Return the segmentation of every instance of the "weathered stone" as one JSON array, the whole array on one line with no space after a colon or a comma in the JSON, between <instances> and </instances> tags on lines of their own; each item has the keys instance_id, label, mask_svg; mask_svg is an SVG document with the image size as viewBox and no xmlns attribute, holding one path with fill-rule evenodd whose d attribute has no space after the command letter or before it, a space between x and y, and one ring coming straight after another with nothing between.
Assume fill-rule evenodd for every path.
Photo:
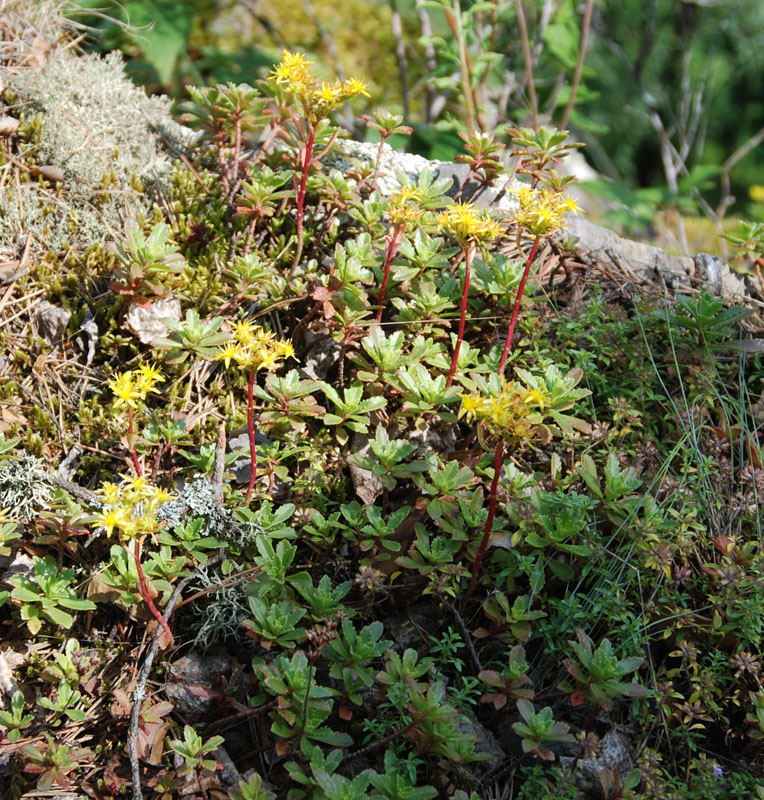
<instances>
[{"instance_id":1,"label":"weathered stone","mask_svg":"<svg viewBox=\"0 0 764 800\"><path fill-rule=\"evenodd\" d=\"M218 683L220 675L232 672L234 661L226 654L203 654L196 652L192 652L167 666L167 679L164 688L169 700L174 703L177 711L190 718L200 719L208 713L213 702L215 693L214 685Z\"/></svg>"},{"instance_id":2,"label":"weathered stone","mask_svg":"<svg viewBox=\"0 0 764 800\"><path fill-rule=\"evenodd\" d=\"M143 344L149 344L156 338L167 335L168 329L163 320L168 318L177 321L181 319L181 308L179 299L172 298L152 302L149 306L140 306L134 303L129 305L124 321L124 327L136 335Z\"/></svg>"},{"instance_id":3,"label":"weathered stone","mask_svg":"<svg viewBox=\"0 0 764 800\"><path fill-rule=\"evenodd\" d=\"M40 335L51 345L56 345L60 343L65 333L72 314L63 308L55 305L44 299L34 307L33 317L36 327Z\"/></svg>"}]
</instances>

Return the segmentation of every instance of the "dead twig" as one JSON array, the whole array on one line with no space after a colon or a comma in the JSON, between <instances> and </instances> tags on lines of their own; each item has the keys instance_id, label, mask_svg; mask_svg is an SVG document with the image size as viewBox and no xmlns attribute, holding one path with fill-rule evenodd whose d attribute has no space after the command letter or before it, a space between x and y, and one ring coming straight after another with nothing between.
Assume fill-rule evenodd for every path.
<instances>
[{"instance_id":1,"label":"dead twig","mask_svg":"<svg viewBox=\"0 0 764 800\"><path fill-rule=\"evenodd\" d=\"M146 687L153 663L159 648L159 641L164 632L162 627L158 626L141 668L132 697L132 709L127 744L130 761L133 784L133 800L143 800L141 784L139 758L137 748L137 741L141 707L144 699ZM177 604L181 594L191 581L198 577L200 567L179 582L164 610L164 617L169 620ZM222 561L223 555L219 553L205 563L205 567L213 566Z\"/></svg>"},{"instance_id":2,"label":"dead twig","mask_svg":"<svg viewBox=\"0 0 764 800\"><path fill-rule=\"evenodd\" d=\"M218 429L218 436L216 450L215 468L213 478L213 484L215 488L215 498L218 505L222 505L223 499L223 481L225 466L226 438L226 430L225 421L220 421Z\"/></svg>"}]
</instances>

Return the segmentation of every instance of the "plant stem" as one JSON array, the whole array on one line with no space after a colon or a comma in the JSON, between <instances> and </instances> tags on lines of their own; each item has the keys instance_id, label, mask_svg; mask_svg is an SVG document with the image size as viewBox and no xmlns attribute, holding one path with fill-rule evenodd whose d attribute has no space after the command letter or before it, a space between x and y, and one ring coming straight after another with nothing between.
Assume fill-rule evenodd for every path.
<instances>
[{"instance_id":1,"label":"plant stem","mask_svg":"<svg viewBox=\"0 0 764 800\"><path fill-rule=\"evenodd\" d=\"M383 154L383 150L388 134L384 130L381 135L381 139L377 153L374 171L372 178L370 191L373 192L377 189L377 183L380 171Z\"/></svg>"},{"instance_id":2,"label":"plant stem","mask_svg":"<svg viewBox=\"0 0 764 800\"><path fill-rule=\"evenodd\" d=\"M132 781L132 800L143 800L141 782L139 757L137 747L141 708L145 694L146 687L153 663L159 648L159 641L162 634L161 630L157 629L151 642L140 670L132 697L132 706L131 717L127 742L127 749L130 762ZM182 593L189 583L199 578L201 571L201 566L179 582L165 608L166 617L170 618ZM223 560L222 551L206 562L205 567L210 568Z\"/></svg>"},{"instance_id":3,"label":"plant stem","mask_svg":"<svg viewBox=\"0 0 764 800\"><path fill-rule=\"evenodd\" d=\"M245 505L248 506L250 502L256 478L257 464L257 457L255 437L254 414L254 402L253 391L256 374L255 370L250 372L248 384L248 397L247 416L248 432L250 448L251 472L247 491L245 499Z\"/></svg>"},{"instance_id":4,"label":"plant stem","mask_svg":"<svg viewBox=\"0 0 764 800\"><path fill-rule=\"evenodd\" d=\"M310 128L308 140L305 148L301 179L296 199L297 203L296 214L297 238L297 248L292 266L287 279L291 278L299 262L302 255L304 240L304 206L307 178L310 165L312 161L314 144L318 125L318 121L310 122Z\"/></svg>"},{"instance_id":5,"label":"plant stem","mask_svg":"<svg viewBox=\"0 0 764 800\"><path fill-rule=\"evenodd\" d=\"M503 375L508 355L512 345L512 341L526 282L529 274L530 268L536 256L540 242L541 236L537 235L525 265L523 273L518 289L513 309L511 320L498 370L499 374Z\"/></svg>"},{"instance_id":6,"label":"plant stem","mask_svg":"<svg viewBox=\"0 0 764 800\"><path fill-rule=\"evenodd\" d=\"M520 34L525 70L525 81L528 87L528 92L531 109L532 126L535 131L538 131L539 125L538 100L536 94L532 55L530 45L526 20L522 3L522 0L515 0L518 27Z\"/></svg>"},{"instance_id":7,"label":"plant stem","mask_svg":"<svg viewBox=\"0 0 764 800\"><path fill-rule=\"evenodd\" d=\"M594 0L587 0L582 20L577 63L576 64L570 90L570 96L561 118L559 126L561 130L567 130L570 117L574 108L583 70L587 50L588 36L591 24L594 2Z\"/></svg>"},{"instance_id":8,"label":"plant stem","mask_svg":"<svg viewBox=\"0 0 764 800\"><path fill-rule=\"evenodd\" d=\"M471 265L475 252L475 245L471 243L464 249L465 265L465 272L461 302L460 321L455 345L449 372L446 383L446 387L451 387L457 365L460 348L464 333L469 290Z\"/></svg>"},{"instance_id":9,"label":"plant stem","mask_svg":"<svg viewBox=\"0 0 764 800\"><path fill-rule=\"evenodd\" d=\"M131 459L135 473L138 478L142 477L142 468L139 462L133 439L134 431L133 411L131 406L128 406L128 425L127 438L130 448Z\"/></svg>"},{"instance_id":10,"label":"plant stem","mask_svg":"<svg viewBox=\"0 0 764 800\"><path fill-rule=\"evenodd\" d=\"M457 40L462 91L464 96L466 124L469 133L476 131L476 125L474 103L470 81L472 70L463 28L463 22L459 0L455 0L453 10L446 9L447 20Z\"/></svg>"},{"instance_id":11,"label":"plant stem","mask_svg":"<svg viewBox=\"0 0 764 800\"><path fill-rule=\"evenodd\" d=\"M490 490L489 510L485 525L482 539L474 562L472 575L467 594L471 595L476 586L485 552L489 541L495 516L497 499L497 490L499 478L503 468L504 452L504 442L500 438L496 447L494 458L494 474L491 485Z\"/></svg>"},{"instance_id":12,"label":"plant stem","mask_svg":"<svg viewBox=\"0 0 764 800\"><path fill-rule=\"evenodd\" d=\"M145 577L141 563L141 543L139 538L135 538L135 551L134 553L138 575L140 593L142 597L147 604L152 614L162 627L172 643L174 637L165 618L157 608L149 592Z\"/></svg>"},{"instance_id":13,"label":"plant stem","mask_svg":"<svg viewBox=\"0 0 764 800\"><path fill-rule=\"evenodd\" d=\"M378 300L379 308L377 314L377 323L381 322L384 306L385 294L389 276L392 260L397 251L400 240L404 227L399 225L394 227L387 245L385 253L384 272L383 280L380 289Z\"/></svg>"}]
</instances>

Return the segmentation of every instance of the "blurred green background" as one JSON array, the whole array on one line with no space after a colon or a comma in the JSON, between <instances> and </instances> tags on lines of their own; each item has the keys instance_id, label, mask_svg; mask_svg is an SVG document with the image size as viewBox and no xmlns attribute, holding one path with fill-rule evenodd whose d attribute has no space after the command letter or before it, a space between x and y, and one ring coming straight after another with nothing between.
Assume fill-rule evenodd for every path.
<instances>
[{"instance_id":1,"label":"blurred green background","mask_svg":"<svg viewBox=\"0 0 764 800\"><path fill-rule=\"evenodd\" d=\"M130 0L110 5L104 0L80 0L69 13L90 28L86 48L96 51L122 50L133 78L153 92L163 92L182 102L187 84L251 83L265 76L284 48L299 50L314 60L325 78L357 76L370 82L371 100L356 102L353 115L340 120L359 139L368 134L357 116L380 105L403 115L415 131L409 139L392 143L431 158L451 159L462 150L457 131L467 129L472 104L476 125L507 142L506 125L533 125L531 81L536 92L539 124L567 126L573 139L586 143L584 157L597 174L587 190L602 197L605 222L655 239L681 215L695 249L714 250L713 240L727 225L729 215L764 220L764 101L764 4L759 0L581 0L503 0L469 3L456 0L237 0ZM530 80L523 51L523 26L533 71ZM567 110L572 85L577 85L574 108ZM669 236L668 245L683 243ZM586 57L578 71L579 54Z\"/></svg>"}]
</instances>

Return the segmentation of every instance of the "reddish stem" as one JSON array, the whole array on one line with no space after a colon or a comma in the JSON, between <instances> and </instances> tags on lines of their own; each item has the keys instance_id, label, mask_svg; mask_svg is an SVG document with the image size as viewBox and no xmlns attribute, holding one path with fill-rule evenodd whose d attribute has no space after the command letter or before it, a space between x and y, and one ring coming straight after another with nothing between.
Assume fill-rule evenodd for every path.
<instances>
[{"instance_id":1,"label":"reddish stem","mask_svg":"<svg viewBox=\"0 0 764 800\"><path fill-rule=\"evenodd\" d=\"M297 249L289 277L290 279L292 274L299 262L302 254L304 237L304 229L303 225L304 213L304 205L308 172L312 160L318 121L311 123L308 141L305 148L301 179L296 199L297 205L296 209L297 241Z\"/></svg>"},{"instance_id":2,"label":"reddish stem","mask_svg":"<svg viewBox=\"0 0 764 800\"><path fill-rule=\"evenodd\" d=\"M157 608L150 594L141 563L141 545L140 541L137 537L135 540L135 553L134 553L138 575L140 594L147 604L152 614L165 631L168 636L171 644L174 638L168 624L164 617Z\"/></svg>"},{"instance_id":3,"label":"reddish stem","mask_svg":"<svg viewBox=\"0 0 764 800\"><path fill-rule=\"evenodd\" d=\"M450 387L452 384L457 365L460 348L464 333L469 289L470 285L470 275L471 265L475 252L475 246L471 244L464 250L465 260L465 272L461 302L460 321L457 336L449 372L447 379L446 386Z\"/></svg>"},{"instance_id":4,"label":"reddish stem","mask_svg":"<svg viewBox=\"0 0 764 800\"><path fill-rule=\"evenodd\" d=\"M248 384L248 397L247 418L250 449L251 465L251 472L247 491L244 504L248 506L252 495L256 478L257 464L257 458L255 438L254 413L254 400L253 391L256 374L255 370L250 372Z\"/></svg>"},{"instance_id":5,"label":"reddish stem","mask_svg":"<svg viewBox=\"0 0 764 800\"><path fill-rule=\"evenodd\" d=\"M133 411L131 406L128 406L128 426L127 437L130 448L131 458L135 473L138 478L142 477L142 468L139 462L133 439L134 432L133 417Z\"/></svg>"},{"instance_id":6,"label":"reddish stem","mask_svg":"<svg viewBox=\"0 0 764 800\"><path fill-rule=\"evenodd\" d=\"M381 135L381 139L375 163L375 167L371 184L371 192L375 191L377 187L377 183L381 166L384 145L391 132L383 131Z\"/></svg>"},{"instance_id":7,"label":"reddish stem","mask_svg":"<svg viewBox=\"0 0 764 800\"><path fill-rule=\"evenodd\" d=\"M499 374L503 375L508 355L511 349L516 324L519 314L520 306L531 265L535 259L540 242L540 235L537 235L525 265L522 277L519 285L511 319L502 355L498 369Z\"/></svg>"},{"instance_id":8,"label":"reddish stem","mask_svg":"<svg viewBox=\"0 0 764 800\"><path fill-rule=\"evenodd\" d=\"M397 251L401 236L404 230L405 226L395 226L391 234L385 253L384 274L380 289L378 300L379 308L377 314L377 323L381 322L384 306L383 307L386 289L389 278L391 263Z\"/></svg>"},{"instance_id":9,"label":"reddish stem","mask_svg":"<svg viewBox=\"0 0 764 800\"><path fill-rule=\"evenodd\" d=\"M497 490L499 478L503 469L504 451L504 441L500 439L497 444L494 459L494 474L490 489L489 509L481 542L474 563L472 575L467 594L471 595L476 586L485 552L489 541L495 516L497 500Z\"/></svg>"}]
</instances>

